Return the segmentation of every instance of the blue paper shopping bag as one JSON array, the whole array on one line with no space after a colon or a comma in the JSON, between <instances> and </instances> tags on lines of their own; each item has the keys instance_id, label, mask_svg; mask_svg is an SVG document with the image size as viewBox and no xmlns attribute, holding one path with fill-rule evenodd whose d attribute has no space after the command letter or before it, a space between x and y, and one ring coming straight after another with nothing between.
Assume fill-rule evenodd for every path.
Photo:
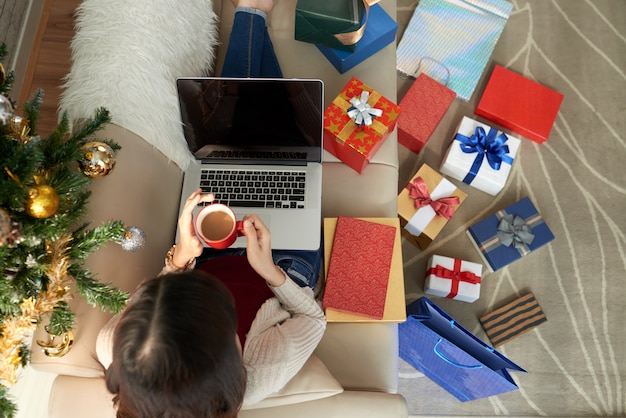
<instances>
[{"instance_id":1,"label":"blue paper shopping bag","mask_svg":"<svg viewBox=\"0 0 626 418\"><path fill-rule=\"evenodd\" d=\"M522 368L486 344L464 328L427 298L422 297L407 306L407 321L399 325L399 349L400 357L463 402L487 397L519 389L506 369L525 372Z\"/></svg>"}]
</instances>

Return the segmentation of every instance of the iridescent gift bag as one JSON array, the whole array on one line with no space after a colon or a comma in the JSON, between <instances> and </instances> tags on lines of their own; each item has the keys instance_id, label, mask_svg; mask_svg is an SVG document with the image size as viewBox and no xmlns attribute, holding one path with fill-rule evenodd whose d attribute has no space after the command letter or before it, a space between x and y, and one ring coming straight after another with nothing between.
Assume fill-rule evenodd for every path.
<instances>
[{"instance_id":1,"label":"iridescent gift bag","mask_svg":"<svg viewBox=\"0 0 626 418\"><path fill-rule=\"evenodd\" d=\"M469 101L485 68L512 10L512 4L505 0L420 0L397 48L397 70L406 76L415 77L422 72L438 81L457 93L457 97L465 101Z\"/></svg>"}]
</instances>

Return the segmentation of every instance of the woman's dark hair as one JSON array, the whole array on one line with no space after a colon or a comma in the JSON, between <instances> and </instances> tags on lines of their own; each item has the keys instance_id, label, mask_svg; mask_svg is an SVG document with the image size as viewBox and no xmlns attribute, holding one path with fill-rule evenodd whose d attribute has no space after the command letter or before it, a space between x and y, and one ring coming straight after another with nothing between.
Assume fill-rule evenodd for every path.
<instances>
[{"instance_id":1,"label":"woman's dark hair","mask_svg":"<svg viewBox=\"0 0 626 418\"><path fill-rule=\"evenodd\" d=\"M246 376L238 346L236 342L237 318L232 295L220 281L201 271L195 270L187 273L163 275L142 284L133 295L115 330L113 348L113 361L106 373L107 388L114 394L119 418L145 418L166 417L170 418L235 417L241 405L245 389Z\"/></svg>"}]
</instances>

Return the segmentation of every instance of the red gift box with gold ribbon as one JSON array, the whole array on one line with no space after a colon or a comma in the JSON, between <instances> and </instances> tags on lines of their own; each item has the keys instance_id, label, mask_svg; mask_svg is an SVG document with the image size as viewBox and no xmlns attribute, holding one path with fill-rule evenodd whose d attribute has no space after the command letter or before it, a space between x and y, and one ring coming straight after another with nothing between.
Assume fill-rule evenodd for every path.
<instances>
[{"instance_id":1,"label":"red gift box with gold ribbon","mask_svg":"<svg viewBox=\"0 0 626 418\"><path fill-rule=\"evenodd\" d=\"M334 155L356 171L360 173L379 149L395 127L398 116L401 108L359 80L353 77L340 92L324 112L324 149Z\"/></svg>"}]
</instances>

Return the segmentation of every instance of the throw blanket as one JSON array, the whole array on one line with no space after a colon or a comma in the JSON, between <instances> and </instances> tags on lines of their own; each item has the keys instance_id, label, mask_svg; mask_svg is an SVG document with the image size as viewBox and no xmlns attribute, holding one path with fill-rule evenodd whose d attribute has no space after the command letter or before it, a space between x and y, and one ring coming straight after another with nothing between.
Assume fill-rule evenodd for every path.
<instances>
[{"instance_id":1,"label":"throw blanket","mask_svg":"<svg viewBox=\"0 0 626 418\"><path fill-rule=\"evenodd\" d=\"M212 0L187 0L183 3L173 0L84 0L76 10L76 33L71 44L73 65L67 76L60 104L60 111L67 111L73 120L92 116L97 107L106 107L111 113L113 122L141 136L172 160L184 171L192 157L184 140L175 83L176 77L208 75L212 69L218 37L218 19L212 7Z\"/></svg>"}]
</instances>

